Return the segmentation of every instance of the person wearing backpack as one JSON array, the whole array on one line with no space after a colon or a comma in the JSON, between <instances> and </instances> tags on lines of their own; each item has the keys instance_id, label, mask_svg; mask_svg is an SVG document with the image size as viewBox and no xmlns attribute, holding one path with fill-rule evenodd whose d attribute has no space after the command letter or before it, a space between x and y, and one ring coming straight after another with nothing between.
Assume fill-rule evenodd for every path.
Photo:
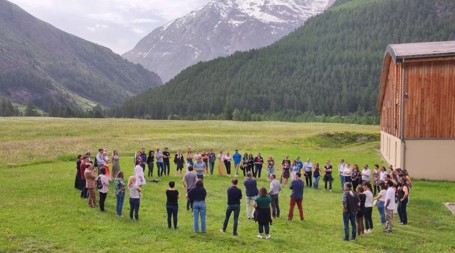
<instances>
[{"instance_id":1,"label":"person wearing backpack","mask_svg":"<svg viewBox=\"0 0 455 253\"><path fill-rule=\"evenodd\" d=\"M99 203L100 211L105 212L104 206L106 198L107 198L107 194L109 191L109 179L106 175L106 170L103 166L102 168L99 168L100 175L98 177L97 182L97 186L99 193L100 198Z\"/></svg>"}]
</instances>

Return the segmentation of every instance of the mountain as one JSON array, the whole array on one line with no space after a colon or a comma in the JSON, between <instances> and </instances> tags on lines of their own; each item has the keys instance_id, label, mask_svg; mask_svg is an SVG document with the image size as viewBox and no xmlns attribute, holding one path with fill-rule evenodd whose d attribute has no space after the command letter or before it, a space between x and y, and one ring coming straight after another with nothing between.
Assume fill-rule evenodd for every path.
<instances>
[{"instance_id":1,"label":"mountain","mask_svg":"<svg viewBox=\"0 0 455 253\"><path fill-rule=\"evenodd\" d=\"M262 49L245 52L207 62L201 62L183 71L164 86L152 89L128 101L121 107L115 109L116 115L126 117L144 117L156 119L175 118L198 119L207 119L228 112L259 115L262 119L287 120L312 115L375 115L378 88L384 51L388 44L409 42L453 40L455 28L455 1L451 0L343 0L336 3L322 14L310 19L300 28L272 45Z\"/></svg>"},{"instance_id":2,"label":"mountain","mask_svg":"<svg viewBox=\"0 0 455 253\"><path fill-rule=\"evenodd\" d=\"M166 82L187 67L201 61L211 60L218 57L230 55L237 51L246 51L250 49L267 46L291 32L301 25L310 17L322 12L333 0L213 0L204 7L154 30L140 41L133 49L122 56L129 60L141 64L148 69L157 73Z\"/></svg>"},{"instance_id":3,"label":"mountain","mask_svg":"<svg viewBox=\"0 0 455 253\"><path fill-rule=\"evenodd\" d=\"M32 105L48 112L52 109L65 107L79 110L86 109L99 105L105 107L117 106L130 97L140 93L147 89L161 85L161 79L155 74L145 69L140 65L131 63L109 49L84 40L64 32L50 25L35 18L17 6L5 0L0 0L0 97L8 98L14 102L26 105Z\"/></svg>"}]
</instances>

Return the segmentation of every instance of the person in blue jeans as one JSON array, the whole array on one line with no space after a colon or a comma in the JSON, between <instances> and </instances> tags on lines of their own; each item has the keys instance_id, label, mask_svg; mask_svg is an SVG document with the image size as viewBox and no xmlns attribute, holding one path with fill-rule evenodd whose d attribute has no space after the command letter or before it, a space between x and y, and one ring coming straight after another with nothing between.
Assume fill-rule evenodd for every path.
<instances>
[{"instance_id":1,"label":"person in blue jeans","mask_svg":"<svg viewBox=\"0 0 455 253\"><path fill-rule=\"evenodd\" d=\"M155 155L157 167L158 176L161 177L164 173L165 175L164 170L165 170L164 165L163 158L163 154L160 150L160 148L157 148Z\"/></svg>"},{"instance_id":2,"label":"person in blue jeans","mask_svg":"<svg viewBox=\"0 0 455 253\"><path fill-rule=\"evenodd\" d=\"M195 233L199 232L199 216L201 220L201 232L204 233L206 232L206 204L205 199L207 194L205 189L203 186L203 181L200 179L198 179L195 187L191 189L188 193L188 197L189 199L192 203L193 214L194 220L194 231Z\"/></svg>"},{"instance_id":3,"label":"person in blue jeans","mask_svg":"<svg viewBox=\"0 0 455 253\"><path fill-rule=\"evenodd\" d=\"M122 210L124 201L126 184L125 185L124 179L124 175L122 171L119 171L115 179L115 192L117 200L116 207L116 211L118 216L122 217Z\"/></svg>"},{"instance_id":4,"label":"person in blue jeans","mask_svg":"<svg viewBox=\"0 0 455 253\"><path fill-rule=\"evenodd\" d=\"M380 217L381 223L383 225L386 223L385 212L384 208L387 191L387 184L383 181L381 182L380 183L380 191L376 197L373 199L377 201L376 207L377 206Z\"/></svg>"},{"instance_id":5,"label":"person in blue jeans","mask_svg":"<svg viewBox=\"0 0 455 253\"><path fill-rule=\"evenodd\" d=\"M171 217L172 215L174 225L174 229L177 229L177 223L178 209L178 205L179 191L174 188L175 186L175 182L170 180L169 185L169 189L166 190L167 201L166 204L167 216L168 228L171 229Z\"/></svg>"},{"instance_id":6,"label":"person in blue jeans","mask_svg":"<svg viewBox=\"0 0 455 253\"><path fill-rule=\"evenodd\" d=\"M319 163L315 163L313 170L313 185L314 189L318 189L319 181L321 173L321 171L319 167Z\"/></svg>"},{"instance_id":7,"label":"person in blue jeans","mask_svg":"<svg viewBox=\"0 0 455 253\"><path fill-rule=\"evenodd\" d=\"M240 211L240 201L242 197L242 191L237 187L238 181L237 179L232 179L231 183L233 184L227 189L228 205L224 222L223 227L223 228L219 230L223 233L225 233L230 217L232 212L234 212L234 216L233 233L234 236L238 236L237 230L238 224L238 219Z\"/></svg>"},{"instance_id":8,"label":"person in blue jeans","mask_svg":"<svg viewBox=\"0 0 455 253\"><path fill-rule=\"evenodd\" d=\"M343 239L345 241L349 241L349 222L351 223L352 229L352 233L351 240L355 240L356 236L357 229L356 224L356 214L358 210L360 200L356 192L352 190L352 185L349 181L344 184L344 191L342 196L343 212L344 233L345 235Z\"/></svg>"}]
</instances>

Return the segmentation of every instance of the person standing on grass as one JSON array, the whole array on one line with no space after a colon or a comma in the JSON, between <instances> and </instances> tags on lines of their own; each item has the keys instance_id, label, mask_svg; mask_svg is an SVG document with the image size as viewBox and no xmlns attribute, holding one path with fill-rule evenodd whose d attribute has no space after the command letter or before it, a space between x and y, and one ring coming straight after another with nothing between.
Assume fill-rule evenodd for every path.
<instances>
[{"instance_id":1,"label":"person standing on grass","mask_svg":"<svg viewBox=\"0 0 455 253\"><path fill-rule=\"evenodd\" d=\"M259 178L261 177L261 173L264 161L261 155L261 153L257 153L259 154L254 158L255 170L255 174L253 175L255 178Z\"/></svg>"},{"instance_id":2,"label":"person standing on grass","mask_svg":"<svg viewBox=\"0 0 455 253\"><path fill-rule=\"evenodd\" d=\"M296 161L292 161L291 169L290 170L291 174L290 179L291 177L291 181L294 180L296 173L300 172L300 168L297 164Z\"/></svg>"},{"instance_id":3,"label":"person standing on grass","mask_svg":"<svg viewBox=\"0 0 455 253\"><path fill-rule=\"evenodd\" d=\"M169 152L167 147L165 147L163 153L163 160L164 174L170 176L170 152Z\"/></svg>"},{"instance_id":4,"label":"person standing on grass","mask_svg":"<svg viewBox=\"0 0 455 253\"><path fill-rule=\"evenodd\" d=\"M349 222L351 223L352 231L351 240L355 240L357 231L356 222L356 214L358 210L359 202L360 201L358 196L352 189L352 184L348 182L344 184L344 189L342 197L343 210L343 214L344 232L345 235L343 240L348 242L349 238Z\"/></svg>"},{"instance_id":5,"label":"person standing on grass","mask_svg":"<svg viewBox=\"0 0 455 253\"><path fill-rule=\"evenodd\" d=\"M345 163L344 174L343 172L345 182L352 182L352 177L351 179L352 174L352 170L351 165L348 161L348 163Z\"/></svg>"},{"instance_id":6,"label":"person standing on grass","mask_svg":"<svg viewBox=\"0 0 455 253\"><path fill-rule=\"evenodd\" d=\"M251 171L253 176L254 176L256 172L255 173L254 162L254 158L252 153L250 153L248 157L248 170Z\"/></svg>"},{"instance_id":7,"label":"person standing on grass","mask_svg":"<svg viewBox=\"0 0 455 253\"><path fill-rule=\"evenodd\" d=\"M364 234L364 222L363 222L365 211L365 203L366 197L364 193L364 190L362 185L358 185L360 186L357 186L356 191L358 195L360 202L358 211L356 216L357 230L357 235L359 236Z\"/></svg>"},{"instance_id":8,"label":"person standing on grass","mask_svg":"<svg viewBox=\"0 0 455 253\"><path fill-rule=\"evenodd\" d=\"M199 223L198 221L200 216L201 222L201 231L202 233L206 233L206 204L205 200L207 193L204 187L203 186L203 180L199 179L196 182L196 186L189 191L188 193L188 197L191 202L192 202L193 208L193 213L194 221L193 225L195 233L199 232Z\"/></svg>"},{"instance_id":9,"label":"person standing on grass","mask_svg":"<svg viewBox=\"0 0 455 253\"><path fill-rule=\"evenodd\" d=\"M226 169L224 161L224 155L222 150L221 150L218 155L218 168L219 176L225 176L226 174Z\"/></svg>"},{"instance_id":10,"label":"person standing on grass","mask_svg":"<svg viewBox=\"0 0 455 253\"><path fill-rule=\"evenodd\" d=\"M376 205L380 216L380 220L382 225L385 225L386 221L385 215L385 211L384 209L387 192L387 186L386 182L382 181L381 183L380 181L380 191L378 194L378 195L373 199L377 201L377 203Z\"/></svg>"},{"instance_id":11,"label":"person standing on grass","mask_svg":"<svg viewBox=\"0 0 455 253\"><path fill-rule=\"evenodd\" d=\"M342 191L344 188L345 178L344 174L344 170L346 166L344 159L342 159L341 158L340 163L338 167L338 172L340 180Z\"/></svg>"},{"instance_id":12,"label":"person standing on grass","mask_svg":"<svg viewBox=\"0 0 455 253\"><path fill-rule=\"evenodd\" d=\"M105 203L105 201L107 197L107 193L109 192L109 179L106 175L106 169L103 167L99 169L100 174L99 177L101 181L102 185L102 187L103 188L99 189L99 197L100 195L99 203L100 211L105 212L105 207L104 209Z\"/></svg>"},{"instance_id":13,"label":"person standing on grass","mask_svg":"<svg viewBox=\"0 0 455 253\"><path fill-rule=\"evenodd\" d=\"M230 178L231 175L231 158L229 150L224 157L224 162L227 174Z\"/></svg>"},{"instance_id":14,"label":"person standing on grass","mask_svg":"<svg viewBox=\"0 0 455 253\"><path fill-rule=\"evenodd\" d=\"M318 189L319 181L321 173L321 171L319 167L319 163L315 163L313 170L313 180L314 184L313 182L314 189Z\"/></svg>"},{"instance_id":15,"label":"person standing on grass","mask_svg":"<svg viewBox=\"0 0 455 253\"><path fill-rule=\"evenodd\" d=\"M312 171L313 165L310 159L311 158L307 158L306 162L303 163L303 169L305 178L306 186L311 188L313 184L312 181L313 176L312 175Z\"/></svg>"},{"instance_id":16,"label":"person standing on grass","mask_svg":"<svg viewBox=\"0 0 455 253\"><path fill-rule=\"evenodd\" d=\"M385 204L386 222L386 226L384 230L384 232L388 233L392 232L393 224L393 212L395 208L395 195L396 191L393 183L392 180L387 180L387 187L388 185L386 196Z\"/></svg>"},{"instance_id":17,"label":"person standing on grass","mask_svg":"<svg viewBox=\"0 0 455 253\"><path fill-rule=\"evenodd\" d=\"M276 179L276 175L272 173L269 178L271 182L270 183L270 189L269 194L272 200L271 204L272 210L272 217L275 218L279 218L280 216L279 197L279 193L281 190L281 186L280 182Z\"/></svg>"},{"instance_id":18,"label":"person standing on grass","mask_svg":"<svg viewBox=\"0 0 455 253\"><path fill-rule=\"evenodd\" d=\"M161 177L163 175L164 171L163 154L160 150L160 148L157 148L155 154L157 169L158 177Z\"/></svg>"},{"instance_id":19,"label":"person standing on grass","mask_svg":"<svg viewBox=\"0 0 455 253\"><path fill-rule=\"evenodd\" d=\"M238 236L237 230L238 224L238 219L240 211L240 201L242 197L242 191L237 187L238 181L237 179L232 179L231 181L232 185L227 189L228 205L224 222L223 227L223 228L219 230L223 233L225 233L232 212L234 212L234 216L233 233L234 236Z\"/></svg>"},{"instance_id":20,"label":"person standing on grass","mask_svg":"<svg viewBox=\"0 0 455 253\"><path fill-rule=\"evenodd\" d=\"M136 160L136 165L134 170L136 179L136 183L140 186L147 184L144 176L144 172L141 165L142 163L141 159L137 159L139 160Z\"/></svg>"},{"instance_id":21,"label":"person standing on grass","mask_svg":"<svg viewBox=\"0 0 455 253\"><path fill-rule=\"evenodd\" d=\"M128 181L128 186L130 194L130 200L129 198L130 206L130 219L133 220L133 211L134 213L134 217L136 221L138 221L139 215L140 201L142 189L141 189L140 185L138 185L136 181L136 177L132 176L131 176Z\"/></svg>"},{"instance_id":22,"label":"person standing on grass","mask_svg":"<svg viewBox=\"0 0 455 253\"><path fill-rule=\"evenodd\" d=\"M189 149L188 147L186 156L187 160L187 164L191 165L192 166L194 165L193 160L194 154L193 156L192 151L190 147Z\"/></svg>"},{"instance_id":23,"label":"person standing on grass","mask_svg":"<svg viewBox=\"0 0 455 253\"><path fill-rule=\"evenodd\" d=\"M248 161L249 163L249 156L247 152L245 152L242 159L242 167L244 178L248 173L250 171Z\"/></svg>"},{"instance_id":24,"label":"person standing on grass","mask_svg":"<svg viewBox=\"0 0 455 253\"><path fill-rule=\"evenodd\" d=\"M142 162L141 167L143 168L143 172L145 172L146 162L147 158L146 160L147 156L146 158L146 152L144 146L143 148L142 146L141 151L140 157Z\"/></svg>"},{"instance_id":25,"label":"person standing on grass","mask_svg":"<svg viewBox=\"0 0 455 253\"><path fill-rule=\"evenodd\" d=\"M361 184L361 173L357 164L354 164L351 174L351 178L353 189L356 189L359 184Z\"/></svg>"},{"instance_id":26,"label":"person standing on grass","mask_svg":"<svg viewBox=\"0 0 455 253\"><path fill-rule=\"evenodd\" d=\"M204 148L203 151L201 155L202 159L202 161L206 164L207 170L206 176L209 176L209 158L208 154Z\"/></svg>"},{"instance_id":27,"label":"person standing on grass","mask_svg":"<svg viewBox=\"0 0 455 253\"><path fill-rule=\"evenodd\" d=\"M286 185L290 176L290 172L291 162L288 155L286 155L284 160L282 161L282 165L281 180L283 185Z\"/></svg>"},{"instance_id":28,"label":"person standing on grass","mask_svg":"<svg viewBox=\"0 0 455 253\"><path fill-rule=\"evenodd\" d=\"M169 183L169 187L166 191L167 201L166 203L167 217L168 228L171 229L171 217L172 215L174 225L174 229L177 229L178 206L179 192L173 187L175 187L175 183L174 181L170 181Z\"/></svg>"},{"instance_id":29,"label":"person standing on grass","mask_svg":"<svg viewBox=\"0 0 455 253\"><path fill-rule=\"evenodd\" d=\"M380 172L379 165L377 164L374 165L373 178L373 195L375 196L379 191L380 176Z\"/></svg>"},{"instance_id":30,"label":"person standing on grass","mask_svg":"<svg viewBox=\"0 0 455 253\"><path fill-rule=\"evenodd\" d=\"M116 210L117 214L119 217L123 217L122 214L123 205L124 201L126 184L125 185L124 179L124 175L122 171L119 171L116 176L115 179L115 192L117 201L116 204Z\"/></svg>"},{"instance_id":31,"label":"person standing on grass","mask_svg":"<svg viewBox=\"0 0 455 253\"><path fill-rule=\"evenodd\" d=\"M211 148L208 154L207 153L209 164L210 172L210 176L213 176L214 167L216 159L216 157L215 153L214 153L212 148Z\"/></svg>"},{"instance_id":32,"label":"person standing on grass","mask_svg":"<svg viewBox=\"0 0 455 253\"><path fill-rule=\"evenodd\" d=\"M181 149L178 149L178 150L174 157L174 162L176 165L176 175L179 176L181 175L183 169L185 164L185 160L182 151L181 153Z\"/></svg>"},{"instance_id":33,"label":"person standing on grass","mask_svg":"<svg viewBox=\"0 0 455 253\"><path fill-rule=\"evenodd\" d=\"M365 220L365 233L371 233L373 229L372 208L373 210L373 194L371 191L371 184L368 183L363 186L364 188L364 193L366 198L365 201L365 212L364 216Z\"/></svg>"},{"instance_id":34,"label":"person standing on grass","mask_svg":"<svg viewBox=\"0 0 455 253\"><path fill-rule=\"evenodd\" d=\"M261 239L263 238L263 232L265 232L266 236L266 240L271 238L269 230L269 227L272 222L270 208L271 200L272 202L271 198L267 193L267 191L265 187L263 187L259 190L259 194L255 199L253 204L256 209L259 234L256 236Z\"/></svg>"},{"instance_id":35,"label":"person standing on grass","mask_svg":"<svg viewBox=\"0 0 455 253\"><path fill-rule=\"evenodd\" d=\"M120 163L119 159L120 159L118 150L116 149L114 149L112 153L112 176L115 179L120 170Z\"/></svg>"},{"instance_id":36,"label":"person standing on grass","mask_svg":"<svg viewBox=\"0 0 455 253\"><path fill-rule=\"evenodd\" d=\"M95 165L98 169L98 173L100 168L104 167L105 163L104 156L104 150L103 148L99 148L98 151L99 151L96 156L95 159L96 163Z\"/></svg>"},{"instance_id":37,"label":"person standing on grass","mask_svg":"<svg viewBox=\"0 0 455 253\"><path fill-rule=\"evenodd\" d=\"M194 162L194 167L196 171L196 174L199 179L203 180L204 176L205 173L206 175L206 166L204 162L202 161L202 157L198 157L198 158L195 164Z\"/></svg>"},{"instance_id":38,"label":"person standing on grass","mask_svg":"<svg viewBox=\"0 0 455 253\"><path fill-rule=\"evenodd\" d=\"M323 179L325 183L325 190L327 190L327 184L329 184L329 190L332 191L332 183L333 179L332 174L332 165L331 165L329 160L327 160L325 165L324 168L324 172L325 174ZM344 171L344 166L343 169ZM344 161L343 162L344 164Z\"/></svg>"},{"instance_id":39,"label":"person standing on grass","mask_svg":"<svg viewBox=\"0 0 455 253\"><path fill-rule=\"evenodd\" d=\"M193 166L189 165L188 169L183 178L182 181L184 188L187 194L191 189L195 187L195 184L197 180L197 176L193 171ZM187 199L187 203L186 207L188 211L189 210L191 205L191 203L189 199Z\"/></svg>"},{"instance_id":40,"label":"person standing on grass","mask_svg":"<svg viewBox=\"0 0 455 253\"><path fill-rule=\"evenodd\" d=\"M91 163L87 163L85 164L86 168L84 174L84 175L86 182L86 189L87 187L89 193L88 200L88 206L92 208L96 206L96 194L95 190L96 186L96 176L93 165Z\"/></svg>"},{"instance_id":41,"label":"person standing on grass","mask_svg":"<svg viewBox=\"0 0 455 253\"><path fill-rule=\"evenodd\" d=\"M242 159L242 157L240 153L239 154L238 149L236 149L235 152L232 157L234 162L235 174L235 175L233 176L238 177L238 173Z\"/></svg>"},{"instance_id":42,"label":"person standing on grass","mask_svg":"<svg viewBox=\"0 0 455 253\"><path fill-rule=\"evenodd\" d=\"M269 157L267 161L267 175L269 179L271 175L272 174L274 173L274 168L275 162L272 156L269 156Z\"/></svg>"},{"instance_id":43,"label":"person standing on grass","mask_svg":"<svg viewBox=\"0 0 455 253\"><path fill-rule=\"evenodd\" d=\"M155 154L154 150L150 150L147 157L147 161L146 161L148 165L148 177L153 177L154 163Z\"/></svg>"},{"instance_id":44,"label":"person standing on grass","mask_svg":"<svg viewBox=\"0 0 455 253\"><path fill-rule=\"evenodd\" d=\"M361 173L362 183L363 184L370 183L371 171L368 166L369 165L365 164L363 169Z\"/></svg>"},{"instance_id":45,"label":"person standing on grass","mask_svg":"<svg viewBox=\"0 0 455 253\"><path fill-rule=\"evenodd\" d=\"M290 188L292 192L290 199L290 207L288 217L288 221L291 221L293 218L293 214L296 203L299 211L300 221L303 221L304 219L302 204L303 197L304 191L304 183L301 179L301 173L297 172L294 179L293 179L291 183Z\"/></svg>"},{"instance_id":46,"label":"person standing on grass","mask_svg":"<svg viewBox=\"0 0 455 253\"><path fill-rule=\"evenodd\" d=\"M244 181L243 183L245 187L246 201L246 210L247 218L249 219L253 218L253 210L251 207L252 203L253 205L254 200L258 194L257 183L253 176L252 172L248 172L247 176Z\"/></svg>"},{"instance_id":47,"label":"person standing on grass","mask_svg":"<svg viewBox=\"0 0 455 253\"><path fill-rule=\"evenodd\" d=\"M407 225L407 213L406 209L409 197L409 187L407 183L407 179L403 174L401 177L401 181L399 185L397 194L398 202L398 212L400 220L401 225Z\"/></svg>"},{"instance_id":48,"label":"person standing on grass","mask_svg":"<svg viewBox=\"0 0 455 253\"><path fill-rule=\"evenodd\" d=\"M89 156L86 155L82 157L82 160L80 165L80 169L81 183L83 187L83 188L80 195L81 198L88 198L89 191L88 190L85 176L85 172L88 164L93 165L89 160L90 159Z\"/></svg>"},{"instance_id":49,"label":"person standing on grass","mask_svg":"<svg viewBox=\"0 0 455 253\"><path fill-rule=\"evenodd\" d=\"M75 183L74 187L79 190L81 191L83 190L82 179L81 180L80 166L82 162L82 155L79 154L77 157L76 164L76 172Z\"/></svg>"}]
</instances>

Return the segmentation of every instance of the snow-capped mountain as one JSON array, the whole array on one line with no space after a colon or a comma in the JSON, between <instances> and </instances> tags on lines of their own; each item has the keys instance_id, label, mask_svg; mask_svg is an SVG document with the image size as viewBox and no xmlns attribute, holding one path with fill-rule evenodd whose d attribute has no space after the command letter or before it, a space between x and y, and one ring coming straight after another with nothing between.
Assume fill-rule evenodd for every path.
<instances>
[{"instance_id":1,"label":"snow-capped mountain","mask_svg":"<svg viewBox=\"0 0 455 253\"><path fill-rule=\"evenodd\" d=\"M183 17L172 21L165 25L157 28L141 40L131 51L127 52L123 56L132 62L139 63L148 69L158 73L164 82L168 81L185 68L198 62L210 60L220 56L226 56L238 51L245 51L250 49L263 47L272 43L286 35L302 24L310 17L322 12L334 2L333 0L211 0L206 6Z\"/></svg>"}]
</instances>

